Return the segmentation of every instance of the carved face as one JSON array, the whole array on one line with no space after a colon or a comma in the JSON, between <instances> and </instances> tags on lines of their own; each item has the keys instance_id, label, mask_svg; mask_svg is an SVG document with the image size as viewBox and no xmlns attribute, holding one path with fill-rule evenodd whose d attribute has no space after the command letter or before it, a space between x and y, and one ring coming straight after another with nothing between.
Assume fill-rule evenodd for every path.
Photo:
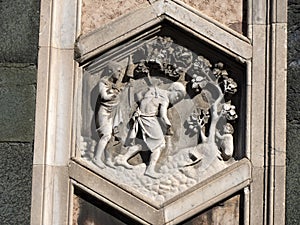
<instances>
[{"instance_id":1,"label":"carved face","mask_svg":"<svg viewBox=\"0 0 300 225\"><path fill-rule=\"evenodd\" d=\"M175 104L182 100L184 96L184 95L185 94L180 91L173 90L169 92L169 95L168 93L170 103L174 105Z\"/></svg>"},{"instance_id":2,"label":"carved face","mask_svg":"<svg viewBox=\"0 0 300 225\"><path fill-rule=\"evenodd\" d=\"M122 72L122 67L120 65L116 64L112 64L108 66L108 73L113 79L114 80L120 79L118 78L121 76Z\"/></svg>"},{"instance_id":3,"label":"carved face","mask_svg":"<svg viewBox=\"0 0 300 225\"><path fill-rule=\"evenodd\" d=\"M168 94L169 100L171 104L175 104L182 100L184 97L186 93L185 88L183 84L179 82L175 82L169 87L168 91L170 92Z\"/></svg>"},{"instance_id":4,"label":"carved face","mask_svg":"<svg viewBox=\"0 0 300 225\"><path fill-rule=\"evenodd\" d=\"M122 72L122 68L119 66L114 68L113 67L113 72L112 77L115 79L117 79L121 76Z\"/></svg>"},{"instance_id":5,"label":"carved face","mask_svg":"<svg viewBox=\"0 0 300 225\"><path fill-rule=\"evenodd\" d=\"M229 134L233 134L234 133L234 129L232 125L228 123L224 125L224 133Z\"/></svg>"}]
</instances>

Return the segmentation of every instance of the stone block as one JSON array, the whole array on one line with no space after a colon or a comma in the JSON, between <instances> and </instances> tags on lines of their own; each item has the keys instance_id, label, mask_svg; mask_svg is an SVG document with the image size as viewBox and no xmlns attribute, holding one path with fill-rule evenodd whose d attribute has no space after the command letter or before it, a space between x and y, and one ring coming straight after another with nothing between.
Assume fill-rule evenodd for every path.
<instances>
[{"instance_id":1,"label":"stone block","mask_svg":"<svg viewBox=\"0 0 300 225\"><path fill-rule=\"evenodd\" d=\"M39 123L38 121L47 121L47 109L46 105L48 97L47 92L49 85L48 80L49 82L48 70L49 72L49 65L45 63L41 63L38 67L37 80L38 84L37 87L36 102L43 102L43 104L36 104L36 108L35 121L37 121L35 124L35 140L34 144L36 149L45 149L46 142L47 138L46 137L47 133L46 126L44 122ZM41 47L39 51L38 61L45 61L49 60L49 56L52 48L46 47ZM45 151L35 151L34 158L34 164L43 164L45 156Z\"/></svg>"},{"instance_id":2,"label":"stone block","mask_svg":"<svg viewBox=\"0 0 300 225\"><path fill-rule=\"evenodd\" d=\"M282 23L286 23L287 21L287 0L278 0L280 1L275 1L276 7L273 8L276 8L277 15L276 16L276 21L273 22Z\"/></svg>"},{"instance_id":3,"label":"stone block","mask_svg":"<svg viewBox=\"0 0 300 225\"><path fill-rule=\"evenodd\" d=\"M157 11L150 7L141 9L137 10L133 13L118 19L117 19L112 23L108 25L102 26L98 29L86 35L81 36L78 40L77 46L78 56L83 57L92 57L96 49L96 54L97 54L110 48L121 40L117 40L122 38L122 41L132 35L136 35L140 31L156 24L161 20L157 15ZM157 8L161 8L161 4L156 4Z\"/></svg>"},{"instance_id":4,"label":"stone block","mask_svg":"<svg viewBox=\"0 0 300 225\"><path fill-rule=\"evenodd\" d=\"M0 16L0 28L1 32L0 39L0 62L31 62L35 63L37 59L38 41L39 13L39 7L40 1L36 0L16 0L14 1L0 1L0 7L1 11Z\"/></svg>"},{"instance_id":5,"label":"stone block","mask_svg":"<svg viewBox=\"0 0 300 225\"><path fill-rule=\"evenodd\" d=\"M0 63L0 86L22 85L27 85L36 84L36 74L37 70L35 65L26 63Z\"/></svg>"},{"instance_id":6,"label":"stone block","mask_svg":"<svg viewBox=\"0 0 300 225\"><path fill-rule=\"evenodd\" d=\"M63 166L53 166L33 165L33 172L32 203L32 207L31 224L34 225L65 225L69 224L68 221L69 191L70 189L70 183L68 179L68 168Z\"/></svg>"},{"instance_id":7,"label":"stone block","mask_svg":"<svg viewBox=\"0 0 300 225\"><path fill-rule=\"evenodd\" d=\"M84 191L92 190L94 191L89 193L97 196L97 198L105 203L118 209L123 212L129 211L131 215L137 215L137 217L141 218L141 213L143 220L148 221L152 224L158 224L162 224L163 218L163 213L152 206L146 203L144 199L140 197L139 198L123 190L117 185L111 185L111 182L103 178L96 175L90 170L83 169L83 167L74 162L71 161L69 171L70 177L76 182L75 189L76 186ZM126 209L130 205L130 210ZM156 221L160 221L159 223ZM83 185L79 184L85 184Z\"/></svg>"},{"instance_id":8,"label":"stone block","mask_svg":"<svg viewBox=\"0 0 300 225\"><path fill-rule=\"evenodd\" d=\"M41 9L41 18L39 38L39 45L45 47L53 47L63 49L73 49L74 45L77 30L76 29L76 25L77 1L71 0L55 1L47 0L43 2ZM56 16L51 15L51 8L55 5Z\"/></svg>"},{"instance_id":9,"label":"stone block","mask_svg":"<svg viewBox=\"0 0 300 225\"><path fill-rule=\"evenodd\" d=\"M33 147L32 143L0 143L0 152L1 154L0 161L0 220L2 225L19 224L29 224L30 220L30 216L31 188Z\"/></svg>"},{"instance_id":10,"label":"stone block","mask_svg":"<svg viewBox=\"0 0 300 225\"><path fill-rule=\"evenodd\" d=\"M105 203L100 201L95 197L79 189L75 189L75 193L73 199L73 225L88 224L100 225L104 224L108 225L119 224L141 224L145 224L145 221L141 220L139 222L127 216L126 213L121 212Z\"/></svg>"},{"instance_id":11,"label":"stone block","mask_svg":"<svg viewBox=\"0 0 300 225\"><path fill-rule=\"evenodd\" d=\"M288 72L287 89L288 93L287 100L287 120L288 124L287 129L287 154L286 189L286 225L290 225L299 224L300 213L298 209L300 204L299 177L300 166L299 162L300 158L299 149L300 138L299 134L300 128L300 106L299 108L300 78L299 74L300 66L300 10L299 12L300 4L299 0L289 0L288 3Z\"/></svg>"},{"instance_id":12,"label":"stone block","mask_svg":"<svg viewBox=\"0 0 300 225\"><path fill-rule=\"evenodd\" d=\"M137 10L133 13L127 15L117 19L113 22L100 28L86 35L81 36L76 43L77 47L77 57L79 62L82 63L89 58L94 57L98 54L109 49L111 47L137 34L144 29L148 29L157 24L167 16L168 20L180 28L186 29L191 32L200 39L203 39L214 46L235 57L238 55L242 58L247 59L251 58L252 54L252 49L248 39L206 16L201 15L188 7L183 6L172 1L160 2L162 1L157 1L150 6Z\"/></svg>"},{"instance_id":13,"label":"stone block","mask_svg":"<svg viewBox=\"0 0 300 225\"><path fill-rule=\"evenodd\" d=\"M266 23L266 15L267 3L266 1L256 0L252 0L252 21L254 25L265 25Z\"/></svg>"},{"instance_id":14,"label":"stone block","mask_svg":"<svg viewBox=\"0 0 300 225\"><path fill-rule=\"evenodd\" d=\"M109 23L114 20L133 11L146 6L150 4L144 0L111 1L104 2L100 0L94 1L88 0L84 0L82 6L82 20L81 25L82 29L82 33L85 34L104 25ZM243 1L239 0L216 1L210 0L209 1L205 0L184 0L183 2L192 8L201 12L220 22L234 30L238 32L242 33L243 5Z\"/></svg>"},{"instance_id":15,"label":"stone block","mask_svg":"<svg viewBox=\"0 0 300 225\"><path fill-rule=\"evenodd\" d=\"M211 205L215 201L220 201L225 198L235 193L243 188L249 184L250 174L250 166L246 160L243 160L244 162L241 161L236 168L232 167L230 173L228 169L221 172L222 176L218 174L219 178L212 180L207 180L193 192L189 193L185 193L183 198L173 202L166 206L165 213L165 221L167 222L171 221L175 223L175 221L177 222L176 214L180 215L180 219L185 218L189 215L190 216L197 211L203 210Z\"/></svg>"},{"instance_id":16,"label":"stone block","mask_svg":"<svg viewBox=\"0 0 300 225\"><path fill-rule=\"evenodd\" d=\"M199 224L203 225L224 224L238 224L242 223L242 217L240 214L240 195L236 195L217 204L208 210L199 214L181 224L184 225Z\"/></svg>"},{"instance_id":17,"label":"stone block","mask_svg":"<svg viewBox=\"0 0 300 225\"><path fill-rule=\"evenodd\" d=\"M43 206L43 198L44 192L42 191L43 189L44 182L45 170L45 166L41 165L33 165L32 168L32 193L36 193L32 196L31 203L31 212L35 212L31 214L31 221L35 221L30 223L32 224L42 224Z\"/></svg>"},{"instance_id":18,"label":"stone block","mask_svg":"<svg viewBox=\"0 0 300 225\"><path fill-rule=\"evenodd\" d=\"M243 1L241 0L228 0L224 1L206 0L183 0L183 3L184 2L192 7L197 10L218 21L236 31L240 33L242 33L243 14Z\"/></svg>"},{"instance_id":19,"label":"stone block","mask_svg":"<svg viewBox=\"0 0 300 225\"><path fill-rule=\"evenodd\" d=\"M0 64L0 109L1 113L0 120L0 141L20 141L31 142L34 137L35 97L36 87L36 70L35 66L24 64Z\"/></svg>"},{"instance_id":20,"label":"stone block","mask_svg":"<svg viewBox=\"0 0 300 225\"><path fill-rule=\"evenodd\" d=\"M299 97L299 93L293 93L293 92L290 87L290 89L288 90L287 105L287 112L288 110L287 118L288 122L292 124L299 124L300 122L300 110ZM295 84L296 86L298 85L296 84Z\"/></svg>"},{"instance_id":21,"label":"stone block","mask_svg":"<svg viewBox=\"0 0 300 225\"><path fill-rule=\"evenodd\" d=\"M287 121L291 124L299 124L300 118L300 106L299 102L300 84L299 74L300 64L300 26L299 22L300 17L300 13L297 13L297 5L290 0L289 11L288 37L288 70L287 89L288 93L287 100ZM287 151L292 151L292 149L290 150Z\"/></svg>"},{"instance_id":22,"label":"stone block","mask_svg":"<svg viewBox=\"0 0 300 225\"><path fill-rule=\"evenodd\" d=\"M298 94L300 93L300 89L299 76L298 72L300 68L300 61L300 57L297 60L297 56L295 56L295 60L294 58L293 60L291 54L289 54L289 62L290 62L288 66L288 86L287 84L288 91L289 93L288 98L293 97L292 95L294 94ZM298 48L300 49L300 43L299 46L290 46L293 48ZM299 37L299 40L296 40L300 42L300 29L298 33ZM300 52L297 54L300 56ZM295 41L290 41L293 42ZM289 52L291 52L290 50Z\"/></svg>"},{"instance_id":23,"label":"stone block","mask_svg":"<svg viewBox=\"0 0 300 225\"><path fill-rule=\"evenodd\" d=\"M150 4L145 0L115 0L111 1L93 0L82 0L82 18L81 23L82 33L85 34L104 25L121 16Z\"/></svg>"},{"instance_id":24,"label":"stone block","mask_svg":"<svg viewBox=\"0 0 300 225\"><path fill-rule=\"evenodd\" d=\"M276 81L271 83L273 90L276 91L276 95L273 99L274 115L273 118L273 127L274 131L273 132L277 138L274 139L273 147L275 148L275 154L276 154L274 162L276 166L285 166L285 162L286 160L285 156L286 152L286 129L284 129L286 126L286 111L287 79L287 67L286 63L287 59L287 48L286 41L287 27L285 23L279 24L273 24L272 29L274 33L274 40L276 44L274 46L274 51L278 52L277 55L274 55L274 63L272 63L273 76Z\"/></svg>"},{"instance_id":25,"label":"stone block","mask_svg":"<svg viewBox=\"0 0 300 225\"><path fill-rule=\"evenodd\" d=\"M264 59L265 57L265 41L266 43L265 34L265 26L255 25L253 28L253 33L255 34L253 37L253 58L252 62L251 93L251 128L252 132L251 137L251 160L254 166L259 167L264 167L264 154L265 130L263 129L265 122L265 94L266 80L265 82L266 64Z\"/></svg>"},{"instance_id":26,"label":"stone block","mask_svg":"<svg viewBox=\"0 0 300 225\"><path fill-rule=\"evenodd\" d=\"M287 160L286 183L286 224L288 225L297 224L297 221L299 221L299 210L298 210L300 203L300 190L299 188L300 184L299 175L300 167L299 160L300 162L299 148L300 138L299 134L300 126L298 125L289 125L287 132Z\"/></svg>"},{"instance_id":27,"label":"stone block","mask_svg":"<svg viewBox=\"0 0 300 225\"><path fill-rule=\"evenodd\" d=\"M253 181L251 185L250 186L250 213L251 211L250 218L250 224L263 224L264 218L265 215L263 214L264 204L264 176L264 168L257 167L253 167L252 170L252 177Z\"/></svg>"},{"instance_id":28,"label":"stone block","mask_svg":"<svg viewBox=\"0 0 300 225\"><path fill-rule=\"evenodd\" d=\"M283 166L275 166L274 171L275 175L274 184L274 190L276 194L274 196L274 225L280 225L285 224L285 217L281 215L281 210L285 208L285 185L282 185L283 181L285 183L286 178L286 174L285 167Z\"/></svg>"},{"instance_id":29,"label":"stone block","mask_svg":"<svg viewBox=\"0 0 300 225\"><path fill-rule=\"evenodd\" d=\"M71 143L70 139L71 133L71 120L73 96L68 93L73 93L73 84L74 80L73 71L74 67L73 54L73 50L67 50L45 47L41 47L39 59L48 60L49 56L52 64L48 66L40 66L38 76L37 102L42 102L42 104L37 106L37 115L36 120L38 125L35 130L35 149L42 149L47 148L47 152L41 151L36 151L34 159L34 164L42 164L45 162L49 165L67 165ZM45 94L48 87L50 94Z\"/></svg>"}]
</instances>

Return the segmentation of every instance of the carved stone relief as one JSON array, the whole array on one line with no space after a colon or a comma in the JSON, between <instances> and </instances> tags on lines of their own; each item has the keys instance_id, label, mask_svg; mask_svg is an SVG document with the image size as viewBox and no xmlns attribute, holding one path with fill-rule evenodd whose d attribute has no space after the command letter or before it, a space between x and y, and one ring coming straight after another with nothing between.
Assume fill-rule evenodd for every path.
<instances>
[{"instance_id":1,"label":"carved stone relief","mask_svg":"<svg viewBox=\"0 0 300 225\"><path fill-rule=\"evenodd\" d=\"M93 113L83 109L83 123L80 149L82 158L86 159L94 169L114 182L125 187L134 188L135 192L147 197L156 202L162 203L231 165L237 161L234 157L237 119L240 115L231 99L238 93L238 86L232 75L226 69L226 64L219 62L213 64L202 55L196 54L187 48L177 44L169 37L163 37L159 36L144 43L137 47L121 60L110 60L98 71L91 75L86 73L86 82L83 87L83 103L93 91L95 98L91 97L84 105L92 104Z\"/></svg>"}]
</instances>

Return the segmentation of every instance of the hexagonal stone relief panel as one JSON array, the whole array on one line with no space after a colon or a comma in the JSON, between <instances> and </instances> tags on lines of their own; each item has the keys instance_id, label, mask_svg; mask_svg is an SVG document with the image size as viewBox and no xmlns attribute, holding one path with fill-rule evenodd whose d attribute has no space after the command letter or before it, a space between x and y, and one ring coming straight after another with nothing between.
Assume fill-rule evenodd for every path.
<instances>
[{"instance_id":1,"label":"hexagonal stone relief panel","mask_svg":"<svg viewBox=\"0 0 300 225\"><path fill-rule=\"evenodd\" d=\"M125 44L99 57L86 67L83 76L82 103L82 114L80 150L81 157L88 162L90 167L113 182L130 189L134 189L139 195L143 196L160 205L208 178L230 166L243 157L244 145L243 134L245 105L242 104L244 95L242 67L237 69L215 58L210 62L201 52L210 57L215 54L207 54L205 45L194 46L195 52L166 36L155 35L143 40L133 42L129 46ZM216 52L215 56L223 54Z\"/></svg>"},{"instance_id":2,"label":"hexagonal stone relief panel","mask_svg":"<svg viewBox=\"0 0 300 225\"><path fill-rule=\"evenodd\" d=\"M91 193L113 206L127 211L135 218L140 218L152 224L179 222L212 205L245 187L251 182L251 166L249 160L245 157L246 153L246 60L251 56L251 47L246 39L205 18L173 1L162 2L157 1L154 10L150 7L132 13L124 20L118 20L78 39L76 46L75 56L82 67L77 93L79 106L77 124L76 156L70 164L70 176L78 187ZM139 17L135 24L125 23ZM147 216L142 215L143 210L149 212ZM166 11L157 12L165 7ZM195 23L200 18L201 24ZM220 34L224 39L219 39Z\"/></svg>"}]
</instances>

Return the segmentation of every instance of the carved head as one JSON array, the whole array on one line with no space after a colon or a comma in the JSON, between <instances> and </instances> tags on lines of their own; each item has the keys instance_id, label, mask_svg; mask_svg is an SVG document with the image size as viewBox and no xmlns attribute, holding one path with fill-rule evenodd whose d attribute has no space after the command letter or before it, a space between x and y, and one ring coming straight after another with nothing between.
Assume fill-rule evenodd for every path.
<instances>
[{"instance_id":1,"label":"carved head","mask_svg":"<svg viewBox=\"0 0 300 225\"><path fill-rule=\"evenodd\" d=\"M224 133L227 134L233 134L234 133L234 129L232 125L230 123L226 123L224 126Z\"/></svg>"},{"instance_id":2,"label":"carved head","mask_svg":"<svg viewBox=\"0 0 300 225\"><path fill-rule=\"evenodd\" d=\"M185 86L181 83L179 82L175 82L171 84L171 85L168 89L168 94L169 100L171 104L175 104L182 100L186 94Z\"/></svg>"},{"instance_id":3,"label":"carved head","mask_svg":"<svg viewBox=\"0 0 300 225\"><path fill-rule=\"evenodd\" d=\"M123 71L122 67L119 63L115 62L110 62L107 66L107 75L113 79L114 80L118 80L121 75L122 75L122 71Z\"/></svg>"}]
</instances>

